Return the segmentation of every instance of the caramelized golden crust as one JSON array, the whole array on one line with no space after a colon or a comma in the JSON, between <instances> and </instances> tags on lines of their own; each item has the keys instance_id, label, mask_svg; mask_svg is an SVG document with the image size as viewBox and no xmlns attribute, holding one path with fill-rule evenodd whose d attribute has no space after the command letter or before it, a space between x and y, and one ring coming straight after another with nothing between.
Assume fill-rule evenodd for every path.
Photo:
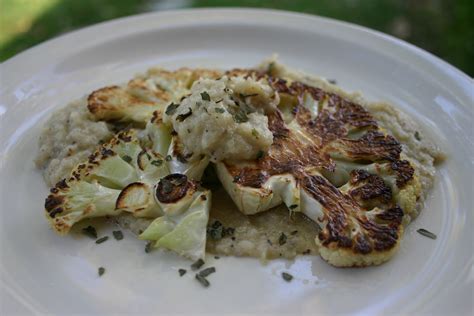
<instances>
[{"instance_id":1,"label":"caramelized golden crust","mask_svg":"<svg viewBox=\"0 0 474 316\"><path fill-rule=\"evenodd\" d=\"M320 154L319 147L312 143L304 143L294 133L285 126L280 111L269 115L269 128L272 132L274 137L274 141L267 155L259 159L250 167L242 167L226 164L228 170L234 178L234 182L244 186L259 188L273 175L286 174L299 175L304 173L308 169L321 169L334 170L334 165L328 155Z\"/></svg>"},{"instance_id":2,"label":"caramelized golden crust","mask_svg":"<svg viewBox=\"0 0 474 316\"><path fill-rule=\"evenodd\" d=\"M307 176L301 180L302 187L327 210L322 221L327 223L318 236L318 240L321 245L330 248L349 248L355 253L369 254L373 251L382 251L390 249L396 245L400 235L403 212L399 207L394 207L387 210L381 210L374 216L370 216L367 211L363 210L351 197L342 193L324 178L320 176Z\"/></svg>"}]
</instances>

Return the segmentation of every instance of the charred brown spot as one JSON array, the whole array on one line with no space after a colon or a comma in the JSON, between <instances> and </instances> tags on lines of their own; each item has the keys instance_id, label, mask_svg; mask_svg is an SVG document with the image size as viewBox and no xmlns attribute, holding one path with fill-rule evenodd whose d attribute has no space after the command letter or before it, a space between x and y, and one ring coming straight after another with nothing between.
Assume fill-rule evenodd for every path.
<instances>
[{"instance_id":1,"label":"charred brown spot","mask_svg":"<svg viewBox=\"0 0 474 316\"><path fill-rule=\"evenodd\" d=\"M391 165L391 169L395 171L397 175L397 182L396 180L397 187L401 188L414 177L414 169L407 160L397 160L392 162L391 161L390 167Z\"/></svg>"},{"instance_id":2,"label":"charred brown spot","mask_svg":"<svg viewBox=\"0 0 474 316\"><path fill-rule=\"evenodd\" d=\"M363 170L353 170L351 173L350 183L356 185L355 189L350 189L350 195L357 199L365 200L369 200L376 199L383 203L389 203L392 198L392 193L391 188L386 185L384 181L380 176L371 174Z\"/></svg>"},{"instance_id":3,"label":"charred brown spot","mask_svg":"<svg viewBox=\"0 0 474 316\"><path fill-rule=\"evenodd\" d=\"M195 186L193 182L189 181L186 175L182 174L171 174L163 178L162 178L158 184L156 191L156 196L159 201L163 203L171 203L175 202L179 200L187 194L188 190L194 190Z\"/></svg>"},{"instance_id":4,"label":"charred brown spot","mask_svg":"<svg viewBox=\"0 0 474 316\"><path fill-rule=\"evenodd\" d=\"M313 144L303 144L285 125L280 112L277 111L269 116L269 127L274 137L274 141L269 151L262 158L255 161L256 167L237 167L230 164L225 165L227 169L234 178L234 182L244 186L259 188L273 175L290 174L296 175L303 172L308 168L322 168L330 170L334 170L334 163L330 160L329 155L321 154L318 147Z\"/></svg>"},{"instance_id":5,"label":"charred brown spot","mask_svg":"<svg viewBox=\"0 0 474 316\"><path fill-rule=\"evenodd\" d=\"M115 91L120 90L121 88L117 86L112 86L108 87L105 87L97 90L93 92L89 95L87 100L88 104L88 108L91 113L96 114L100 111L101 107L108 101L108 95L111 95L115 93Z\"/></svg>"},{"instance_id":6,"label":"charred brown spot","mask_svg":"<svg viewBox=\"0 0 474 316\"><path fill-rule=\"evenodd\" d=\"M342 193L324 178L317 176L309 176L302 179L302 187L318 201L329 212L325 212L325 219L327 223L324 229L319 233L318 238L322 244L327 247L336 246L340 248L346 248L351 249L355 253L367 254L374 250L379 251L385 251L394 247L398 240L403 216L403 212L399 207L391 208L376 216L376 218L387 222L380 223L367 217L364 210L349 196Z\"/></svg>"},{"instance_id":7,"label":"charred brown spot","mask_svg":"<svg viewBox=\"0 0 474 316\"><path fill-rule=\"evenodd\" d=\"M103 158L104 158L115 155L115 152L113 150L103 147L100 150L100 152Z\"/></svg>"},{"instance_id":8,"label":"charred brown spot","mask_svg":"<svg viewBox=\"0 0 474 316\"><path fill-rule=\"evenodd\" d=\"M376 131L369 131L358 139L354 140L350 139L339 139L329 145L329 152L338 152L351 159L352 160L358 160L377 161L381 160L396 161L400 156L402 149L400 144L396 139L389 135L384 135L383 133Z\"/></svg>"},{"instance_id":9,"label":"charred brown spot","mask_svg":"<svg viewBox=\"0 0 474 316\"><path fill-rule=\"evenodd\" d=\"M401 224L404 214L403 210L398 206L389 209L384 211L384 212L379 214L375 217L382 220L387 221L398 224Z\"/></svg>"},{"instance_id":10,"label":"charred brown spot","mask_svg":"<svg viewBox=\"0 0 474 316\"><path fill-rule=\"evenodd\" d=\"M125 132L123 132L118 134L118 139L119 139L125 142L130 142L132 139L132 137Z\"/></svg>"},{"instance_id":11,"label":"charred brown spot","mask_svg":"<svg viewBox=\"0 0 474 316\"><path fill-rule=\"evenodd\" d=\"M46 210L49 214L51 218L53 218L59 213L63 212L63 208L59 207L63 204L64 200L64 196L58 196L51 194L46 198L44 206Z\"/></svg>"}]
</instances>

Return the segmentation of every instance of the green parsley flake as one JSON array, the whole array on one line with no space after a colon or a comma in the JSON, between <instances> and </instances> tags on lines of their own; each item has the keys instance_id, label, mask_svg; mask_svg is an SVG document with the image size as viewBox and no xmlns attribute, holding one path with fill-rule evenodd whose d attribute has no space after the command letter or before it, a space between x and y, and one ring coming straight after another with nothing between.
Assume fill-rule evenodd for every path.
<instances>
[{"instance_id":1,"label":"green parsley flake","mask_svg":"<svg viewBox=\"0 0 474 316\"><path fill-rule=\"evenodd\" d=\"M155 160L151 161L151 164L157 167L159 167L163 164L163 160L158 159L160 160Z\"/></svg>"},{"instance_id":2,"label":"green parsley flake","mask_svg":"<svg viewBox=\"0 0 474 316\"><path fill-rule=\"evenodd\" d=\"M130 163L132 162L132 158L130 156L126 155L125 154L122 158L125 162Z\"/></svg>"},{"instance_id":3,"label":"green parsley flake","mask_svg":"<svg viewBox=\"0 0 474 316\"><path fill-rule=\"evenodd\" d=\"M116 240L122 240L124 237L122 231L118 230L119 231L113 231L113 235Z\"/></svg>"},{"instance_id":4,"label":"green parsley flake","mask_svg":"<svg viewBox=\"0 0 474 316\"><path fill-rule=\"evenodd\" d=\"M288 282L290 282L293 278L294 277L290 274L286 272L282 272L282 274L281 274L283 279Z\"/></svg>"},{"instance_id":5,"label":"green parsley flake","mask_svg":"<svg viewBox=\"0 0 474 316\"><path fill-rule=\"evenodd\" d=\"M169 106L168 104L167 110L166 108L165 114L169 115L173 115L176 111L180 104L176 104L172 102Z\"/></svg>"},{"instance_id":6,"label":"green parsley flake","mask_svg":"<svg viewBox=\"0 0 474 316\"><path fill-rule=\"evenodd\" d=\"M207 101L211 101L211 99L209 95L206 91L205 91L201 93L201 96L202 100Z\"/></svg>"},{"instance_id":7,"label":"green parsley flake","mask_svg":"<svg viewBox=\"0 0 474 316\"><path fill-rule=\"evenodd\" d=\"M103 267L99 267L98 269L98 273L99 277L103 275L105 272L105 268Z\"/></svg>"},{"instance_id":8,"label":"green parsley flake","mask_svg":"<svg viewBox=\"0 0 474 316\"><path fill-rule=\"evenodd\" d=\"M96 240L95 242L96 244L100 244L108 240L110 238L107 236L103 236L105 237L102 237Z\"/></svg>"}]
</instances>

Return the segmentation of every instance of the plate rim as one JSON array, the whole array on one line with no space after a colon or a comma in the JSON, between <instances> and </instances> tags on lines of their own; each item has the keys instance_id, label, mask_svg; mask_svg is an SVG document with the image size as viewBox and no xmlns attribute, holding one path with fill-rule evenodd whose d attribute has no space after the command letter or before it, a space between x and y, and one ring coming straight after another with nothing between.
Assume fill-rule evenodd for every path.
<instances>
[{"instance_id":1,"label":"plate rim","mask_svg":"<svg viewBox=\"0 0 474 316\"><path fill-rule=\"evenodd\" d=\"M222 9L218 8L210 9L197 9L175 10L147 13L120 18L95 24L54 38L39 44L16 55L6 61L0 65L0 70L7 68L17 67L16 65L22 62L37 51L42 50L62 42L65 38L86 33L101 27L110 27L116 24L128 23L133 20L138 22L139 20L152 18L158 15L170 15L195 13L200 14L204 12L217 13L226 13L233 14L237 11L243 13L253 12L257 14L264 14L299 17L303 17L346 26L357 31L362 31L383 40L390 42L407 50L417 56L428 61L433 66L440 70L455 84L462 86L466 83L471 85L473 80L460 70L428 52L404 41L383 33L350 23L322 17L314 16L306 14L290 12L279 10L257 9ZM471 111L473 107L461 102L459 105ZM3 89L0 89L0 96L3 95ZM3 151L3 147L0 151L0 158ZM0 123L2 120L2 116L0 112ZM1 284L3 287L3 276ZM465 96L470 97L469 93ZM150 26L151 30L154 27ZM474 91L471 92L474 96Z\"/></svg>"}]
</instances>

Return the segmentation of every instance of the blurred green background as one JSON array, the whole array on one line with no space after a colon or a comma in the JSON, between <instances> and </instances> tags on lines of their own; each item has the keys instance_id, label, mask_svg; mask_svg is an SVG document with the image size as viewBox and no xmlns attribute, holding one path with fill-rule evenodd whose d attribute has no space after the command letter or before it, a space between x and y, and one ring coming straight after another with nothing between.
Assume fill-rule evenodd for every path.
<instances>
[{"instance_id":1,"label":"blurred green background","mask_svg":"<svg viewBox=\"0 0 474 316\"><path fill-rule=\"evenodd\" d=\"M414 44L436 55L474 77L474 0L468 0L337 0L246 0L242 1L228 0L67 0L0 0L0 62L32 46L63 33L82 27L103 21L134 14L146 12L180 8L199 7L231 6L273 8L314 14L351 22L388 33Z\"/></svg>"}]
</instances>

